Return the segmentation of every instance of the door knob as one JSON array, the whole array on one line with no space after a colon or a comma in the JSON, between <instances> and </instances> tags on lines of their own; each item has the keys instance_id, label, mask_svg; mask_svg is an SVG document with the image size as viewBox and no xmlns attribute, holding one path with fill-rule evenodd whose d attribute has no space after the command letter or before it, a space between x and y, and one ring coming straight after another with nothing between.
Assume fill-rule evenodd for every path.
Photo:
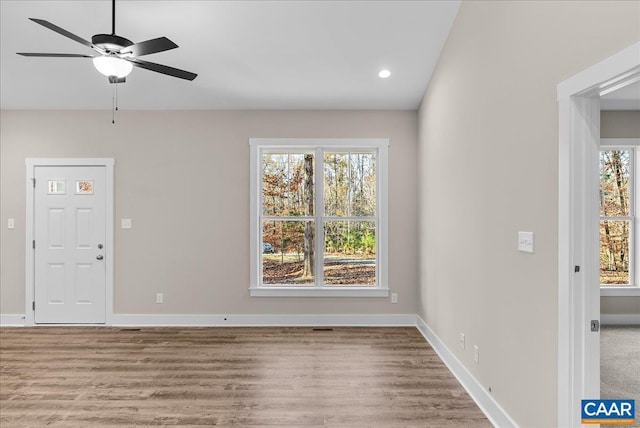
<instances>
[{"instance_id":1,"label":"door knob","mask_svg":"<svg viewBox=\"0 0 640 428\"><path fill-rule=\"evenodd\" d=\"M99 255L95 258L98 260L102 260L104 258L103 255Z\"/></svg>"}]
</instances>

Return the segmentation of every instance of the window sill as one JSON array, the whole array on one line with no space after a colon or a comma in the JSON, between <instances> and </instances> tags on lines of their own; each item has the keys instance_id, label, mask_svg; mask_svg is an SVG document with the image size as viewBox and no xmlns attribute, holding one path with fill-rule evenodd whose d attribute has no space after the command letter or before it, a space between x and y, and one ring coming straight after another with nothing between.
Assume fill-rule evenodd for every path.
<instances>
[{"instance_id":1,"label":"window sill","mask_svg":"<svg viewBox=\"0 0 640 428\"><path fill-rule=\"evenodd\" d=\"M610 297L614 296L619 297L636 296L640 296L640 287L636 286L624 287L606 287L602 286L604 287L600 287L600 293L601 297Z\"/></svg>"},{"instance_id":2,"label":"window sill","mask_svg":"<svg viewBox=\"0 0 640 428\"><path fill-rule=\"evenodd\" d=\"M389 288L355 287L266 287L261 287L259 288L250 288L250 296L255 297L389 297Z\"/></svg>"}]
</instances>

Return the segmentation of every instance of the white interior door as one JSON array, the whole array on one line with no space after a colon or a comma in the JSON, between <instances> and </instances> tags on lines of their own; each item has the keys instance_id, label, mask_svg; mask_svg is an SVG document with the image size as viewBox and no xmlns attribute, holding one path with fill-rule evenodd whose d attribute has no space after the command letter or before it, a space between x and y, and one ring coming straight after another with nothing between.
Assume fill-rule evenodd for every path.
<instances>
[{"instance_id":1,"label":"white interior door","mask_svg":"<svg viewBox=\"0 0 640 428\"><path fill-rule=\"evenodd\" d=\"M105 323L106 305L106 270L105 266L106 210L106 174L104 166L35 166L34 226L35 248L34 285L34 323Z\"/></svg>"}]
</instances>

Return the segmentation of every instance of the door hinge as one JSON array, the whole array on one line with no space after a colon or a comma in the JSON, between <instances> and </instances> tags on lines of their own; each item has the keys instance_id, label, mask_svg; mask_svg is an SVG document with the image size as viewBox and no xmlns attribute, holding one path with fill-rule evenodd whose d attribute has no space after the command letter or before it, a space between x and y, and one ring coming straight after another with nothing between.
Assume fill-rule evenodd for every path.
<instances>
[{"instance_id":1,"label":"door hinge","mask_svg":"<svg viewBox=\"0 0 640 428\"><path fill-rule=\"evenodd\" d=\"M32 303L32 308L34 312L35 310L36 304L34 300Z\"/></svg>"},{"instance_id":2,"label":"door hinge","mask_svg":"<svg viewBox=\"0 0 640 428\"><path fill-rule=\"evenodd\" d=\"M37 241L33 240L32 243L32 248L34 249L36 248L36 244L35 242Z\"/></svg>"},{"instance_id":3,"label":"door hinge","mask_svg":"<svg viewBox=\"0 0 640 428\"><path fill-rule=\"evenodd\" d=\"M591 332L598 332L600 328L600 325L599 320L591 320L590 323L590 328Z\"/></svg>"},{"instance_id":4,"label":"door hinge","mask_svg":"<svg viewBox=\"0 0 640 428\"><path fill-rule=\"evenodd\" d=\"M36 186L36 178L33 178L31 179L32 181L34 189Z\"/></svg>"}]
</instances>

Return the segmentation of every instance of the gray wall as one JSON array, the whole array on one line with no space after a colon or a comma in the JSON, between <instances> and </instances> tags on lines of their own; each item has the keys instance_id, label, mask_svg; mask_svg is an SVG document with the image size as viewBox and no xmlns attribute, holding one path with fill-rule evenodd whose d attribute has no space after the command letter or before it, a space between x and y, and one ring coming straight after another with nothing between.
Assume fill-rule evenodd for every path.
<instances>
[{"instance_id":1,"label":"gray wall","mask_svg":"<svg viewBox=\"0 0 640 428\"><path fill-rule=\"evenodd\" d=\"M497 1L465 1L461 7L420 108L420 153L421 305L419 314L485 389L491 387L494 399L523 427L549 427L557 424L557 351L558 131L557 84L640 40L640 2L593 1L547 2ZM536 244L534 255L517 252L517 231L534 231ZM480 348L480 364L473 363L473 344ZM462 350L457 342L461 331L466 334L466 350Z\"/></svg>"},{"instance_id":2,"label":"gray wall","mask_svg":"<svg viewBox=\"0 0 640 428\"><path fill-rule=\"evenodd\" d=\"M1 239L0 310L1 314L23 314L25 305L25 157L115 157L115 313L136 314L155 313L178 314L356 314L416 313L418 297L417 176L417 113L413 111L180 111L118 112L116 125L112 125L110 111L2 111L0 118ZM390 288L399 294L399 304L392 304L385 298L249 298L249 137L377 137L390 139L389 214ZM119 218L133 218L133 228L125 231L119 228ZM165 304L155 304L156 292L164 292ZM6 229L7 218L16 218L16 229Z\"/></svg>"},{"instance_id":3,"label":"gray wall","mask_svg":"<svg viewBox=\"0 0 640 428\"><path fill-rule=\"evenodd\" d=\"M601 138L640 138L640 111L601 111ZM601 314L640 314L640 297L615 297L607 296L601 298Z\"/></svg>"},{"instance_id":4,"label":"gray wall","mask_svg":"<svg viewBox=\"0 0 640 428\"><path fill-rule=\"evenodd\" d=\"M601 138L640 138L640 111L628 110L630 111L601 111Z\"/></svg>"}]
</instances>

